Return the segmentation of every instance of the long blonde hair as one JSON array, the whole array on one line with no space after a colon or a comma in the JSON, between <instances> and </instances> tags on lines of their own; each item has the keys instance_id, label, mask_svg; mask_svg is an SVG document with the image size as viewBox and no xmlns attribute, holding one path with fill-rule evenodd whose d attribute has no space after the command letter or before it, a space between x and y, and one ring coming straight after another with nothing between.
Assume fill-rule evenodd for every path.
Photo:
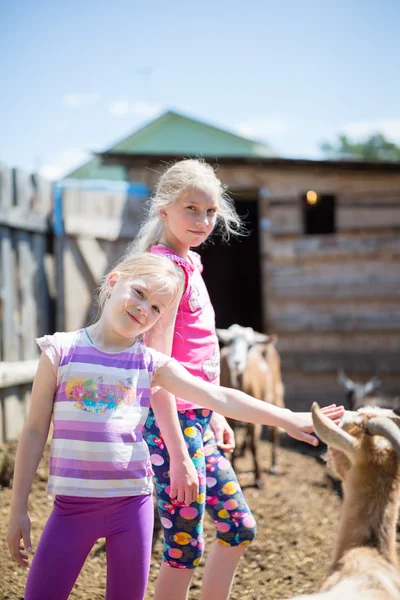
<instances>
[{"instance_id":1,"label":"long blonde hair","mask_svg":"<svg viewBox=\"0 0 400 600\"><path fill-rule=\"evenodd\" d=\"M111 274L117 271L121 277L128 278L139 278L145 276L151 276L158 287L157 292L171 295L171 299L169 303L173 302L177 295L182 292L184 283L184 277L182 269L170 260L164 256L147 253L142 253L138 254L127 254L104 276L97 295L97 302L100 314L101 314L109 294L108 281Z\"/></svg>"},{"instance_id":2,"label":"long blonde hair","mask_svg":"<svg viewBox=\"0 0 400 600\"><path fill-rule=\"evenodd\" d=\"M165 171L159 180L154 193L150 200L147 217L142 225L136 238L130 246L129 251L134 253L147 251L160 240L163 228L163 222L159 216L160 209L165 208L175 203L181 194L187 189L196 188L209 193L218 198L217 224L216 228L222 232L223 239L228 240L231 235L241 235L245 234L245 229L236 211L232 200L227 193L227 187L221 183L212 167L200 159L187 159L176 162Z\"/></svg>"}]
</instances>

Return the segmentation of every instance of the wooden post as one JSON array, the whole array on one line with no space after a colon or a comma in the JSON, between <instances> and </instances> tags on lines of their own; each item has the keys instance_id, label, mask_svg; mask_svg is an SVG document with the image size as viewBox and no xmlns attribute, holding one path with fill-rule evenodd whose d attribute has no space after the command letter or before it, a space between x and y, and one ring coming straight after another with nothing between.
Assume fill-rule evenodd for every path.
<instances>
[{"instance_id":1,"label":"wooden post","mask_svg":"<svg viewBox=\"0 0 400 600\"><path fill-rule=\"evenodd\" d=\"M1 367L8 365L7 370L19 369L21 377L3 377L4 373L0 371L0 442L17 437L22 427L30 401L30 389L33 376L31 367L29 372L26 365L31 365L30 360L37 361L39 352L34 339L48 330L49 316L49 297L46 273L44 263L47 245L49 206L52 200L46 197L46 182L36 179L19 169L12 171L0 164L0 351Z\"/></svg>"},{"instance_id":2,"label":"wooden post","mask_svg":"<svg viewBox=\"0 0 400 600\"><path fill-rule=\"evenodd\" d=\"M37 331L40 336L46 333L52 333L55 325L55 320L54 309L50 301L51 291L55 294L54 288L56 284L53 282L54 274L54 260L52 256L47 255L48 247L47 240L48 232L43 234L37 233L33 234L33 252L36 265L36 272L34 280L34 290L37 307L41 308L37 311ZM52 184L36 174L32 177L35 190L35 197L38 209L45 217L51 215L52 195Z\"/></svg>"},{"instance_id":3,"label":"wooden post","mask_svg":"<svg viewBox=\"0 0 400 600\"><path fill-rule=\"evenodd\" d=\"M1 354L2 361L15 361L19 359L19 313L17 279L16 275L17 271L16 256L13 236L11 228L0 226L1 280L2 317ZM18 388L13 386L0 393L2 408L2 424L1 433L3 440L7 440L9 433L10 413L9 408L10 404L16 404L18 400ZM12 173L8 168L3 166L0 172L0 209L6 209L13 206L13 194Z\"/></svg>"}]
</instances>

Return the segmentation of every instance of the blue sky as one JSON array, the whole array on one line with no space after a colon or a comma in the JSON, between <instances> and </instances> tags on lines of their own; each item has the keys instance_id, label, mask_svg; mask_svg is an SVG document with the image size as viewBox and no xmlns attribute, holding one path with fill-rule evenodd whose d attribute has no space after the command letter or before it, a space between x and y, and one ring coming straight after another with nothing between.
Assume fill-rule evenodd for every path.
<instances>
[{"instance_id":1,"label":"blue sky","mask_svg":"<svg viewBox=\"0 0 400 600\"><path fill-rule=\"evenodd\" d=\"M0 5L0 161L12 166L36 170L49 177L57 177L85 161L92 151L102 151L167 109L173 109L255 139L266 141L282 156L313 158L321 157L319 146L322 140L333 140L337 133L345 132L354 137L362 137L379 130L400 143L400 81L398 64L400 55L400 3L396 0L338 0L329 3L315 0L246 0L186 2L180 0L143 2L132 0L97 1L16 0Z\"/></svg>"}]
</instances>

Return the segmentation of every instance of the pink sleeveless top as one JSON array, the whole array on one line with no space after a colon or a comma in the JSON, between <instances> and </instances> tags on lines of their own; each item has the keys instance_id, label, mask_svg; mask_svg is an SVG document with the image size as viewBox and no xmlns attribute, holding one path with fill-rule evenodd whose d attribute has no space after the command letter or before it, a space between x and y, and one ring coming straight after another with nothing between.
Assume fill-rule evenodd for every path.
<instances>
[{"instance_id":1,"label":"pink sleeveless top","mask_svg":"<svg viewBox=\"0 0 400 600\"><path fill-rule=\"evenodd\" d=\"M193 375L215 384L219 385L220 365L218 340L215 330L215 315L206 286L201 274L203 269L200 256L191 250L187 259L182 258L170 249L163 246L153 246L150 252L164 255L183 268L185 276L185 290L178 308L174 332L171 356L183 365ZM202 407L180 398L176 398L178 411Z\"/></svg>"}]
</instances>

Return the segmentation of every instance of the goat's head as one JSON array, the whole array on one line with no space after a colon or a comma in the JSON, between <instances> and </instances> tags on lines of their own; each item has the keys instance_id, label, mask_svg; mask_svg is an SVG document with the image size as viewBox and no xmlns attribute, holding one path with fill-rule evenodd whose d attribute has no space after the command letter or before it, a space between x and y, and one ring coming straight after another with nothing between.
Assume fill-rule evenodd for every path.
<instances>
[{"instance_id":1,"label":"goat's head","mask_svg":"<svg viewBox=\"0 0 400 600\"><path fill-rule=\"evenodd\" d=\"M336 425L321 412L318 406L315 402L312 409L314 428L319 438L328 445L329 453L329 463L342 478L346 479L346 474L352 466L361 467L365 464L367 474L371 467L377 467L380 472L388 471L397 473L400 455L400 417L391 410L374 407L361 408L356 412L347 410L340 426Z\"/></svg>"},{"instance_id":2,"label":"goat's head","mask_svg":"<svg viewBox=\"0 0 400 600\"><path fill-rule=\"evenodd\" d=\"M230 370L237 376L242 374L246 365L249 351L255 343L267 343L275 340L272 337L255 331L250 327L243 327L237 324L233 324L227 329L217 329L217 335L219 340L225 345L229 346L229 353L227 359Z\"/></svg>"},{"instance_id":3,"label":"goat's head","mask_svg":"<svg viewBox=\"0 0 400 600\"><path fill-rule=\"evenodd\" d=\"M362 400L381 385L381 381L375 376L370 379L365 383L356 382L346 376L346 375L342 369L338 374L338 382L345 387L350 410L353 410L361 405Z\"/></svg>"}]
</instances>

